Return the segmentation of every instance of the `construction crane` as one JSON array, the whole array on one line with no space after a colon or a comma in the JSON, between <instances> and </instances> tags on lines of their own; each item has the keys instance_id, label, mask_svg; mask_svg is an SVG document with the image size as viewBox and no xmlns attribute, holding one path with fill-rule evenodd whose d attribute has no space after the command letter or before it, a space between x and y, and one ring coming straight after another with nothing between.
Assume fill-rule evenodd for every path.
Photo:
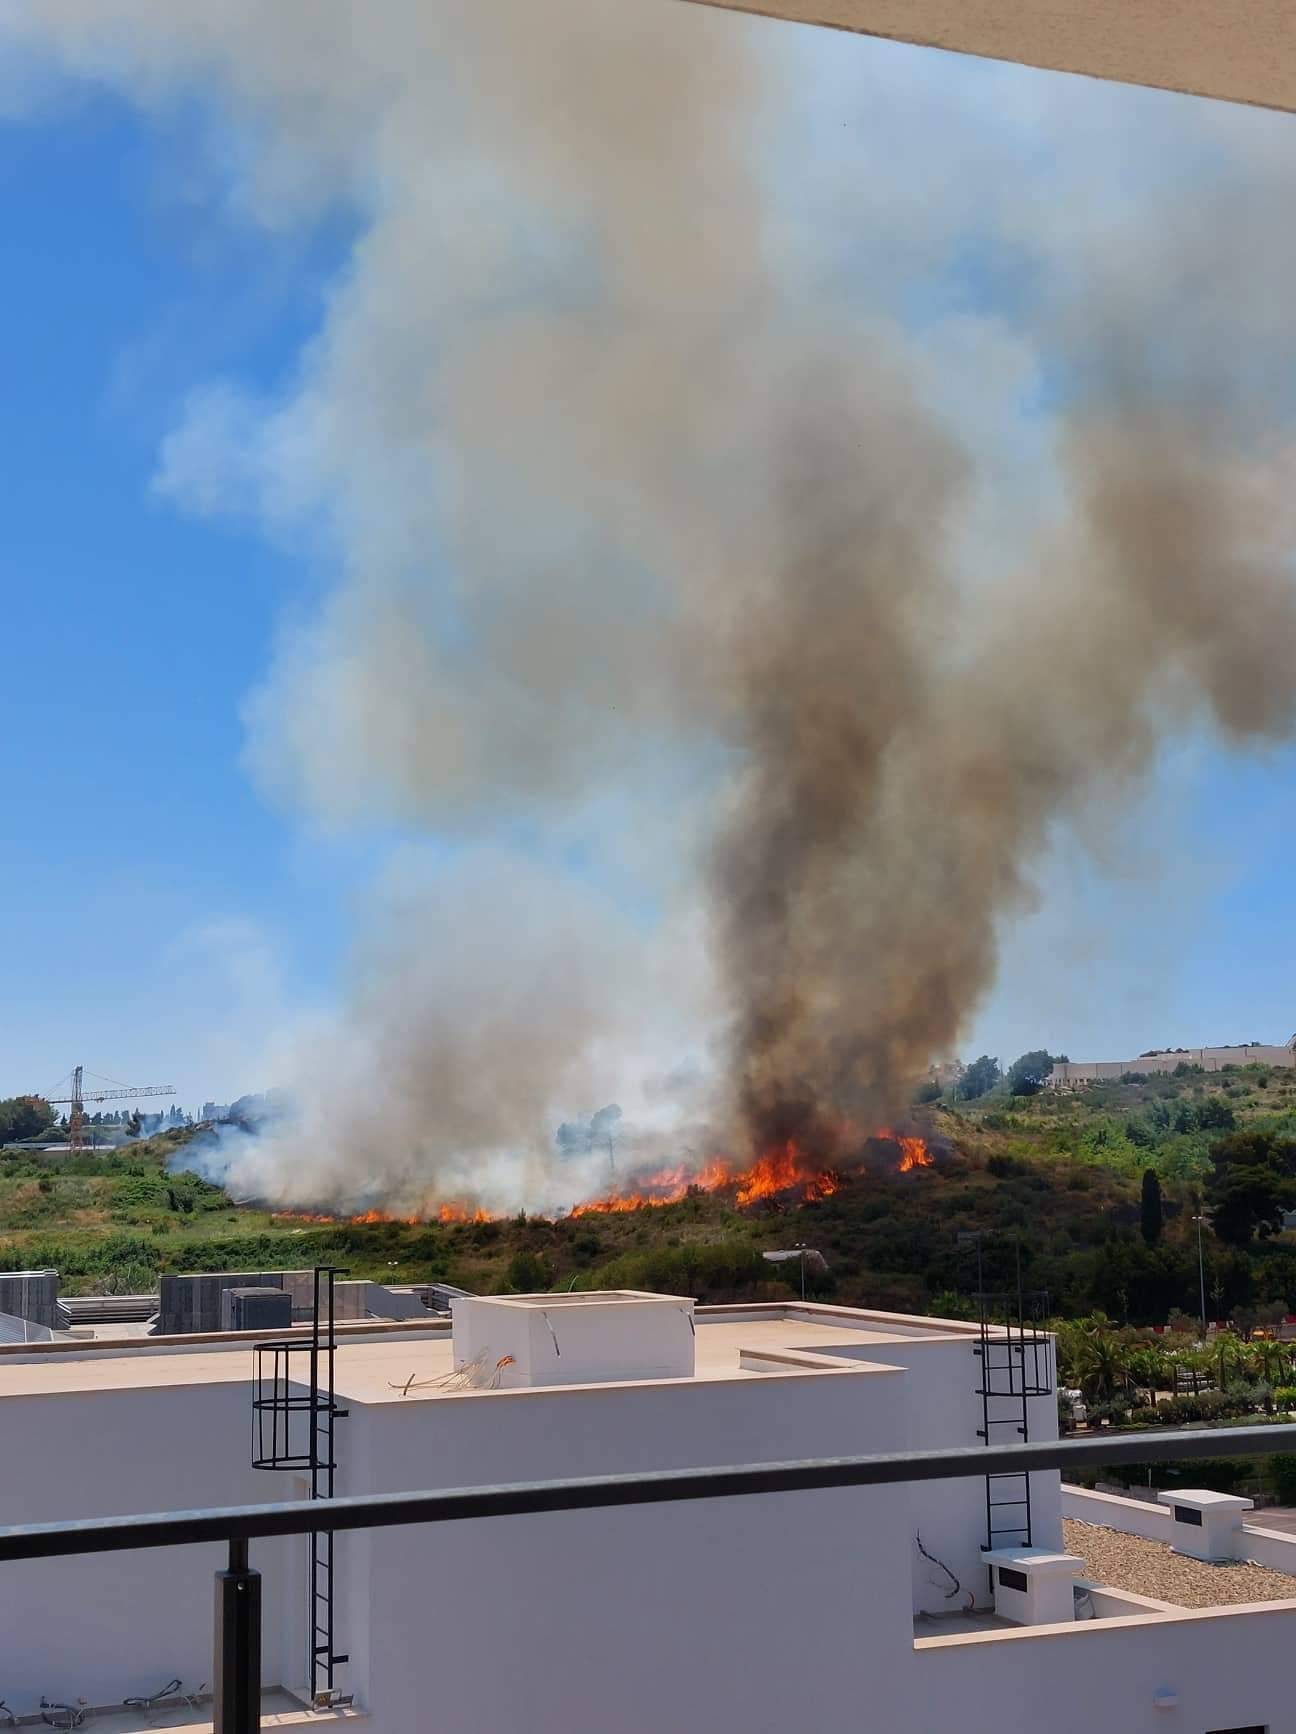
<instances>
[{"instance_id":1,"label":"construction crane","mask_svg":"<svg viewBox=\"0 0 1296 1734\"><path fill-rule=\"evenodd\" d=\"M77 1064L72 1074L72 1095L67 1098L46 1097L51 1105L68 1105L70 1110L68 1117L69 1130L68 1145L70 1155L84 1151L86 1145L84 1103L89 1102L101 1102L107 1100L170 1096L176 1093L173 1086L117 1087L105 1090L85 1092L83 1088L83 1067Z\"/></svg>"}]
</instances>

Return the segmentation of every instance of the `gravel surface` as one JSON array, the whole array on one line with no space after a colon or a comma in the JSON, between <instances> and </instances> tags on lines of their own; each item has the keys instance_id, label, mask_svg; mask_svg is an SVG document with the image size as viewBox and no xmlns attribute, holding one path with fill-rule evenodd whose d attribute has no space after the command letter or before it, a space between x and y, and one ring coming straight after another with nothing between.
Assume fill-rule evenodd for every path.
<instances>
[{"instance_id":1,"label":"gravel surface","mask_svg":"<svg viewBox=\"0 0 1296 1734\"><path fill-rule=\"evenodd\" d=\"M1186 1607L1196 1608L1279 1600L1296 1600L1296 1577L1259 1565L1243 1562L1207 1563L1176 1554L1164 1543L1069 1519L1062 1524L1066 1549L1084 1559L1084 1575L1101 1584Z\"/></svg>"}]
</instances>

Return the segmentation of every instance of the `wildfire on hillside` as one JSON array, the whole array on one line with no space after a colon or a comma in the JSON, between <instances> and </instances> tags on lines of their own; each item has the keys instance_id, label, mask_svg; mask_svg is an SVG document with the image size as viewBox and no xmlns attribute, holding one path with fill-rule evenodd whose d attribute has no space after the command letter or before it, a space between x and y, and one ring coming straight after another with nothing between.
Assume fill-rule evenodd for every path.
<instances>
[{"instance_id":1,"label":"wildfire on hillside","mask_svg":"<svg viewBox=\"0 0 1296 1734\"><path fill-rule=\"evenodd\" d=\"M491 1214L480 1207L473 1207L461 1202L442 1202L437 1208L436 1219L443 1224L485 1223L492 1220Z\"/></svg>"},{"instance_id":2,"label":"wildfire on hillside","mask_svg":"<svg viewBox=\"0 0 1296 1734\"><path fill-rule=\"evenodd\" d=\"M495 1219L489 1211L461 1202L443 1201L424 1210L412 1212L393 1212L372 1208L356 1214L285 1210L273 1212L275 1219L323 1225L346 1223L353 1225L373 1225L383 1223L400 1223L413 1227L433 1220L445 1224L486 1223Z\"/></svg>"},{"instance_id":3,"label":"wildfire on hillside","mask_svg":"<svg viewBox=\"0 0 1296 1734\"><path fill-rule=\"evenodd\" d=\"M713 1158L697 1169L683 1165L627 1176L624 1186L572 1206L571 1217L627 1213L677 1203L692 1193L731 1193L736 1207L814 1203L835 1195L850 1168L906 1174L935 1165L936 1157L923 1136L883 1129L865 1142L860 1160L834 1168L816 1160L792 1137L770 1148L744 1169L724 1158ZM483 1224L498 1218L484 1208L459 1200L430 1203L425 1209L408 1214L371 1209L348 1217L299 1212L281 1212L277 1215L315 1224L347 1221L359 1225L396 1221L412 1225L433 1220L446 1225Z\"/></svg>"},{"instance_id":4,"label":"wildfire on hillside","mask_svg":"<svg viewBox=\"0 0 1296 1734\"><path fill-rule=\"evenodd\" d=\"M412 1226L434 1220L446 1225L459 1224L485 1223L494 1219L488 1211L460 1200L440 1202L410 1213L389 1212L374 1208L349 1217L350 1223L360 1225L387 1222L399 1222Z\"/></svg>"},{"instance_id":5,"label":"wildfire on hillside","mask_svg":"<svg viewBox=\"0 0 1296 1734\"><path fill-rule=\"evenodd\" d=\"M895 1140L903 1154L897 1170L901 1173L911 1172L915 1169L934 1165L935 1159L925 1140L918 1136L907 1136L889 1133L882 1135Z\"/></svg>"},{"instance_id":6,"label":"wildfire on hillside","mask_svg":"<svg viewBox=\"0 0 1296 1734\"><path fill-rule=\"evenodd\" d=\"M709 1193L733 1191L736 1206L743 1208L768 1201L811 1203L831 1197L842 1185L842 1171L814 1161L795 1139L789 1139L765 1152L749 1168L739 1168L722 1158L713 1159L697 1172L676 1168L634 1177L625 1188L575 1206L572 1216L621 1213L678 1202L693 1189ZM934 1165L935 1157L923 1137L884 1130L868 1141L871 1151L888 1144L898 1150L900 1159L890 1164L899 1174Z\"/></svg>"}]
</instances>

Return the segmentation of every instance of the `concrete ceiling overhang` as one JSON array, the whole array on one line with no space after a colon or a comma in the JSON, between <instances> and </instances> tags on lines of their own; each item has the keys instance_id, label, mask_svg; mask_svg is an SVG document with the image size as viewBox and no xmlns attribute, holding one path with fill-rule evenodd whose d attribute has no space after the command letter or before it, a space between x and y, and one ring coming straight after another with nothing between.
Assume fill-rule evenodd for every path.
<instances>
[{"instance_id":1,"label":"concrete ceiling overhang","mask_svg":"<svg viewBox=\"0 0 1296 1734\"><path fill-rule=\"evenodd\" d=\"M1296 110L1296 0L689 0L723 9L855 32L1048 69L1287 110Z\"/></svg>"}]
</instances>

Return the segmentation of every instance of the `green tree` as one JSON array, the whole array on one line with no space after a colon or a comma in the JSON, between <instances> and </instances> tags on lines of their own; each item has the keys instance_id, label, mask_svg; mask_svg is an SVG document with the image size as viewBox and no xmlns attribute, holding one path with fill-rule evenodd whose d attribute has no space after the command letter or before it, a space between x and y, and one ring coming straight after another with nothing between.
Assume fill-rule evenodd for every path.
<instances>
[{"instance_id":1,"label":"green tree","mask_svg":"<svg viewBox=\"0 0 1296 1734\"><path fill-rule=\"evenodd\" d=\"M982 1055L966 1068L959 1082L958 1095L965 1100L973 1100L989 1094L1001 1080L1002 1072L998 1059L987 1055Z\"/></svg>"},{"instance_id":2,"label":"green tree","mask_svg":"<svg viewBox=\"0 0 1296 1734\"><path fill-rule=\"evenodd\" d=\"M1014 1061L1007 1074L1008 1089L1012 1095L1021 1097L1034 1095L1040 1090L1052 1069L1055 1058L1043 1049L1026 1052Z\"/></svg>"},{"instance_id":3,"label":"green tree","mask_svg":"<svg viewBox=\"0 0 1296 1734\"><path fill-rule=\"evenodd\" d=\"M507 1272L507 1282L510 1289L520 1293L532 1293L544 1290L550 1285L544 1262L538 1254L525 1250L520 1250L511 1257Z\"/></svg>"},{"instance_id":4,"label":"green tree","mask_svg":"<svg viewBox=\"0 0 1296 1734\"><path fill-rule=\"evenodd\" d=\"M1119 1337L1108 1328L1107 1321L1099 1315L1092 1321L1087 1321L1081 1335L1077 1357L1078 1383L1087 1401L1110 1402L1129 1387L1129 1372L1127 1350Z\"/></svg>"},{"instance_id":5,"label":"green tree","mask_svg":"<svg viewBox=\"0 0 1296 1734\"><path fill-rule=\"evenodd\" d=\"M1177 1133L1184 1134L1190 1134L1197 1130L1200 1123L1197 1111L1193 1104L1188 1101L1181 1101L1177 1106L1174 1118L1174 1128Z\"/></svg>"},{"instance_id":6,"label":"green tree","mask_svg":"<svg viewBox=\"0 0 1296 1734\"><path fill-rule=\"evenodd\" d=\"M1281 1231L1286 1206L1291 1196L1291 1184L1268 1168L1236 1167L1213 1177L1206 1187L1212 1213L1212 1226L1218 1239L1227 1244L1239 1247L1249 1246L1256 1234L1263 1240Z\"/></svg>"},{"instance_id":7,"label":"green tree","mask_svg":"<svg viewBox=\"0 0 1296 1734\"><path fill-rule=\"evenodd\" d=\"M1271 1131L1251 1130L1235 1132L1216 1143L1210 1152L1213 1171L1206 1188L1206 1201L1212 1212L1212 1226L1219 1241L1238 1247L1248 1246L1256 1235L1264 1239L1282 1230L1284 1211L1296 1201L1296 1143Z\"/></svg>"},{"instance_id":8,"label":"green tree","mask_svg":"<svg viewBox=\"0 0 1296 1734\"><path fill-rule=\"evenodd\" d=\"M1269 1483L1279 1502L1287 1507L1296 1503L1296 1453L1278 1453L1269 1458L1267 1466Z\"/></svg>"},{"instance_id":9,"label":"green tree","mask_svg":"<svg viewBox=\"0 0 1296 1734\"><path fill-rule=\"evenodd\" d=\"M21 1096L0 1100L0 1144L37 1137L50 1128L55 1122L54 1111L43 1098L35 1096Z\"/></svg>"},{"instance_id":10,"label":"green tree","mask_svg":"<svg viewBox=\"0 0 1296 1734\"><path fill-rule=\"evenodd\" d=\"M1148 1247L1155 1246L1161 1238L1163 1230L1163 1205L1160 1181L1154 1170L1148 1169L1143 1173L1141 1199L1141 1229L1143 1240Z\"/></svg>"},{"instance_id":11,"label":"green tree","mask_svg":"<svg viewBox=\"0 0 1296 1734\"><path fill-rule=\"evenodd\" d=\"M1230 1131L1235 1128L1235 1115L1232 1106L1223 1098L1219 1096L1207 1097L1197 1110L1197 1119L1199 1127L1204 1130Z\"/></svg>"}]
</instances>

